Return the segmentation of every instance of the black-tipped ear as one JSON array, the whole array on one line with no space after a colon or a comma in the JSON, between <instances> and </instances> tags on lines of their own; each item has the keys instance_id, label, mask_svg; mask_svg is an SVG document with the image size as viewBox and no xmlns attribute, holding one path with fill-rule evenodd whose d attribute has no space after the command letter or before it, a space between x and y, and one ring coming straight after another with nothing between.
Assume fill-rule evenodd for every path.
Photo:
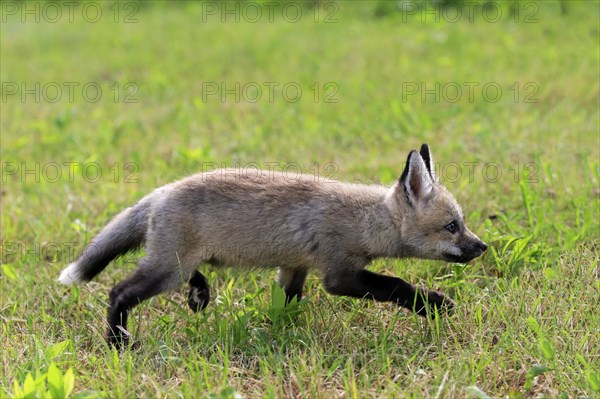
<instances>
[{"instance_id":1,"label":"black-tipped ear","mask_svg":"<svg viewBox=\"0 0 600 399\"><path fill-rule=\"evenodd\" d=\"M427 171L428 171L431 178L431 179L435 181L435 176L431 154L428 144L424 143L421 147L419 153L423 160L426 166Z\"/></svg>"},{"instance_id":2,"label":"black-tipped ear","mask_svg":"<svg viewBox=\"0 0 600 399\"><path fill-rule=\"evenodd\" d=\"M408 175L410 162L411 158L416 152L415 150L411 150L408 155L403 172L399 180L402 184L405 182Z\"/></svg>"},{"instance_id":3,"label":"black-tipped ear","mask_svg":"<svg viewBox=\"0 0 600 399\"><path fill-rule=\"evenodd\" d=\"M399 190L400 189L404 190L408 203L412 206L416 206L420 201L428 199L434 192L434 183L430 176L429 172L423 159L416 151L412 150L408 156L406 166L400 178Z\"/></svg>"}]
</instances>

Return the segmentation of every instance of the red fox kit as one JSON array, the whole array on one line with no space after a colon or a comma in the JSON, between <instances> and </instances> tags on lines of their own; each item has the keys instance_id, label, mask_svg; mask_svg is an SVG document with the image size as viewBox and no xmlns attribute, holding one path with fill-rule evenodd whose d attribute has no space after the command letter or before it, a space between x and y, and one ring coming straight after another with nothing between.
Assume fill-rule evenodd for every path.
<instances>
[{"instance_id":1,"label":"red fox kit","mask_svg":"<svg viewBox=\"0 0 600 399\"><path fill-rule=\"evenodd\" d=\"M436 179L429 148L425 143L419 152L411 151L400 179L391 187L342 183L301 175L293 179L271 171L220 170L191 176L157 189L113 218L88 245L79 258L62 271L58 281L64 284L88 281L101 272L111 260L145 244L147 255L139 261L139 266L132 275L114 287L109 294L107 341L119 348L127 339L127 319L130 309L146 299L189 282L188 304L195 311L203 309L210 300L206 278L195 269L202 264L248 268L264 267L279 268L278 280L289 302L294 296L300 299L308 270L320 271L325 289L332 294L392 302L426 316L428 307L447 311L454 303L438 292L417 288L401 279L371 272L365 269L372 259L383 257L413 257L465 263L481 255L487 246L466 227L462 210L453 197Z\"/></svg>"}]
</instances>

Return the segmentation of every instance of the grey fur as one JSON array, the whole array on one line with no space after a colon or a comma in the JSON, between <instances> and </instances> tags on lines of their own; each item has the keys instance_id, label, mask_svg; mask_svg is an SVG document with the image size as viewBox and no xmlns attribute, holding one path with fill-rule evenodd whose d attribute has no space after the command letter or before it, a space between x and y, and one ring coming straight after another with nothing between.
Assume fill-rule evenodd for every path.
<instances>
[{"instance_id":1,"label":"grey fur","mask_svg":"<svg viewBox=\"0 0 600 399\"><path fill-rule=\"evenodd\" d=\"M177 287L193 278L199 265L204 263L245 268L280 268L278 281L285 288L288 298L301 297L303 284L308 270L317 270L323 277L326 289L335 294L395 301L405 307L416 306L413 300L417 295L437 306L452 302L433 292L414 289L411 285L399 279L362 271L372 259L383 257L411 257L465 261L480 255L486 247L465 225L460 235L445 241L435 238L433 243L419 224L429 217L439 230L447 223L431 213L445 214L434 201L440 201L456 219L462 217L462 212L452 196L435 180L429 164L431 157L427 155L427 166L419 154L413 151L409 156L403 178L392 187L343 183L304 175L287 175L270 171L250 170L220 170L191 176L159 188L115 217L93 240L81 256L68 270L74 281L85 281L102 271L111 259L145 242L147 252L134 274L111 291L109 313L109 341L117 345L127 337L117 331L116 325L125 327L128 310L148 297ZM205 299L191 301L204 287L206 279L201 275L196 277L201 289L192 287L190 294L190 307L206 306L208 299L208 286ZM422 315L423 309L414 308Z\"/></svg>"}]
</instances>

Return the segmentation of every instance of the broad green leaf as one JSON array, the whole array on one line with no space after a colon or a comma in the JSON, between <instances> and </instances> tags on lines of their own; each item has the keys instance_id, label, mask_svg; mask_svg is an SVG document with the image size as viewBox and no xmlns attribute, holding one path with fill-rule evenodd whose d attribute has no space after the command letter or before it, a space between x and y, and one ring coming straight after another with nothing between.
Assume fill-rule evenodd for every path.
<instances>
[{"instance_id":1,"label":"broad green leaf","mask_svg":"<svg viewBox=\"0 0 600 399\"><path fill-rule=\"evenodd\" d=\"M600 392L600 373L592 371L587 371L586 374L586 378L591 389L595 392Z\"/></svg>"},{"instance_id":2,"label":"broad green leaf","mask_svg":"<svg viewBox=\"0 0 600 399\"><path fill-rule=\"evenodd\" d=\"M542 354L544 358L548 360L552 360L554 357L555 352L553 347L551 343L547 340L542 338L539 342L539 347Z\"/></svg>"},{"instance_id":3,"label":"broad green leaf","mask_svg":"<svg viewBox=\"0 0 600 399\"><path fill-rule=\"evenodd\" d=\"M17 280L17 276L15 272L13 267L9 264L3 264L2 267L3 274L8 278L13 281Z\"/></svg>"},{"instance_id":4,"label":"broad green leaf","mask_svg":"<svg viewBox=\"0 0 600 399\"><path fill-rule=\"evenodd\" d=\"M31 374L32 373L28 373L25 379L23 386L23 393L22 393L24 398L34 398L35 396L36 390L36 386L33 378Z\"/></svg>"},{"instance_id":5,"label":"broad green leaf","mask_svg":"<svg viewBox=\"0 0 600 399\"><path fill-rule=\"evenodd\" d=\"M44 397L46 393L46 387L47 373L42 373L39 369L36 373L36 377L34 382L36 386L36 394L38 398L44 398Z\"/></svg>"},{"instance_id":6,"label":"broad green leaf","mask_svg":"<svg viewBox=\"0 0 600 399\"><path fill-rule=\"evenodd\" d=\"M274 281L271 285L271 308L275 309L279 309L284 307L285 305L285 293L283 289L275 282Z\"/></svg>"},{"instance_id":7,"label":"broad green leaf","mask_svg":"<svg viewBox=\"0 0 600 399\"><path fill-rule=\"evenodd\" d=\"M64 391L65 397L68 397L72 391L74 386L74 376L72 368L69 368L65 374L64 377Z\"/></svg>"},{"instance_id":8,"label":"broad green leaf","mask_svg":"<svg viewBox=\"0 0 600 399\"><path fill-rule=\"evenodd\" d=\"M23 396L23 392L20 387L20 386L16 380L13 383L13 394L15 398L22 398Z\"/></svg>"},{"instance_id":9,"label":"broad green leaf","mask_svg":"<svg viewBox=\"0 0 600 399\"><path fill-rule=\"evenodd\" d=\"M532 330L539 336L541 335L541 328L539 324L536 319L531 316L527 318L526 323L530 328Z\"/></svg>"},{"instance_id":10,"label":"broad green leaf","mask_svg":"<svg viewBox=\"0 0 600 399\"><path fill-rule=\"evenodd\" d=\"M46 354L46 358L51 361L52 360L61 353L65 350L68 345L69 342L70 341L66 340L55 344L48 347L45 352Z\"/></svg>"},{"instance_id":11,"label":"broad green leaf","mask_svg":"<svg viewBox=\"0 0 600 399\"><path fill-rule=\"evenodd\" d=\"M52 397L64 397L63 386L64 388L64 382L62 373L54 363L51 363L48 370L47 378L49 390Z\"/></svg>"}]
</instances>

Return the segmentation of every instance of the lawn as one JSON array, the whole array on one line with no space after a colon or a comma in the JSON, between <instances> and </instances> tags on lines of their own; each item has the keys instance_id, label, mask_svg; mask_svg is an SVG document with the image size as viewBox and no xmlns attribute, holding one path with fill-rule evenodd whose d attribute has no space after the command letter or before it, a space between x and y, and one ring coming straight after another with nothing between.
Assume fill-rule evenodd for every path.
<instances>
[{"instance_id":1,"label":"lawn","mask_svg":"<svg viewBox=\"0 0 600 399\"><path fill-rule=\"evenodd\" d=\"M455 6L419 8L421 2L321 1L317 3L221 2L1 2L1 211L0 340L0 395L9 397L28 387L60 397L75 379L70 397L356 398L486 398L597 397L600 393L600 280L599 276L600 216L600 3L592 1L546 1L500 2L496 8L479 4L458 14ZM408 150L430 144L439 176L463 207L469 227L491 246L484 256L464 265L414 259L377 259L369 268L448 293L458 304L452 316L431 321L390 305L327 295L316 274L308 275L305 297L292 314L281 307L281 291L273 283L277 271L248 272L200 266L209 281L213 300L203 313L194 314L186 306L186 289L145 302L133 310L129 328L141 348L118 354L103 342L108 291L134 268L140 252L117 260L89 284L71 288L57 285L58 274L117 212L139 200L154 188L193 173L223 167L256 167L316 174L345 181L390 185L401 175Z\"/></svg>"}]
</instances>

